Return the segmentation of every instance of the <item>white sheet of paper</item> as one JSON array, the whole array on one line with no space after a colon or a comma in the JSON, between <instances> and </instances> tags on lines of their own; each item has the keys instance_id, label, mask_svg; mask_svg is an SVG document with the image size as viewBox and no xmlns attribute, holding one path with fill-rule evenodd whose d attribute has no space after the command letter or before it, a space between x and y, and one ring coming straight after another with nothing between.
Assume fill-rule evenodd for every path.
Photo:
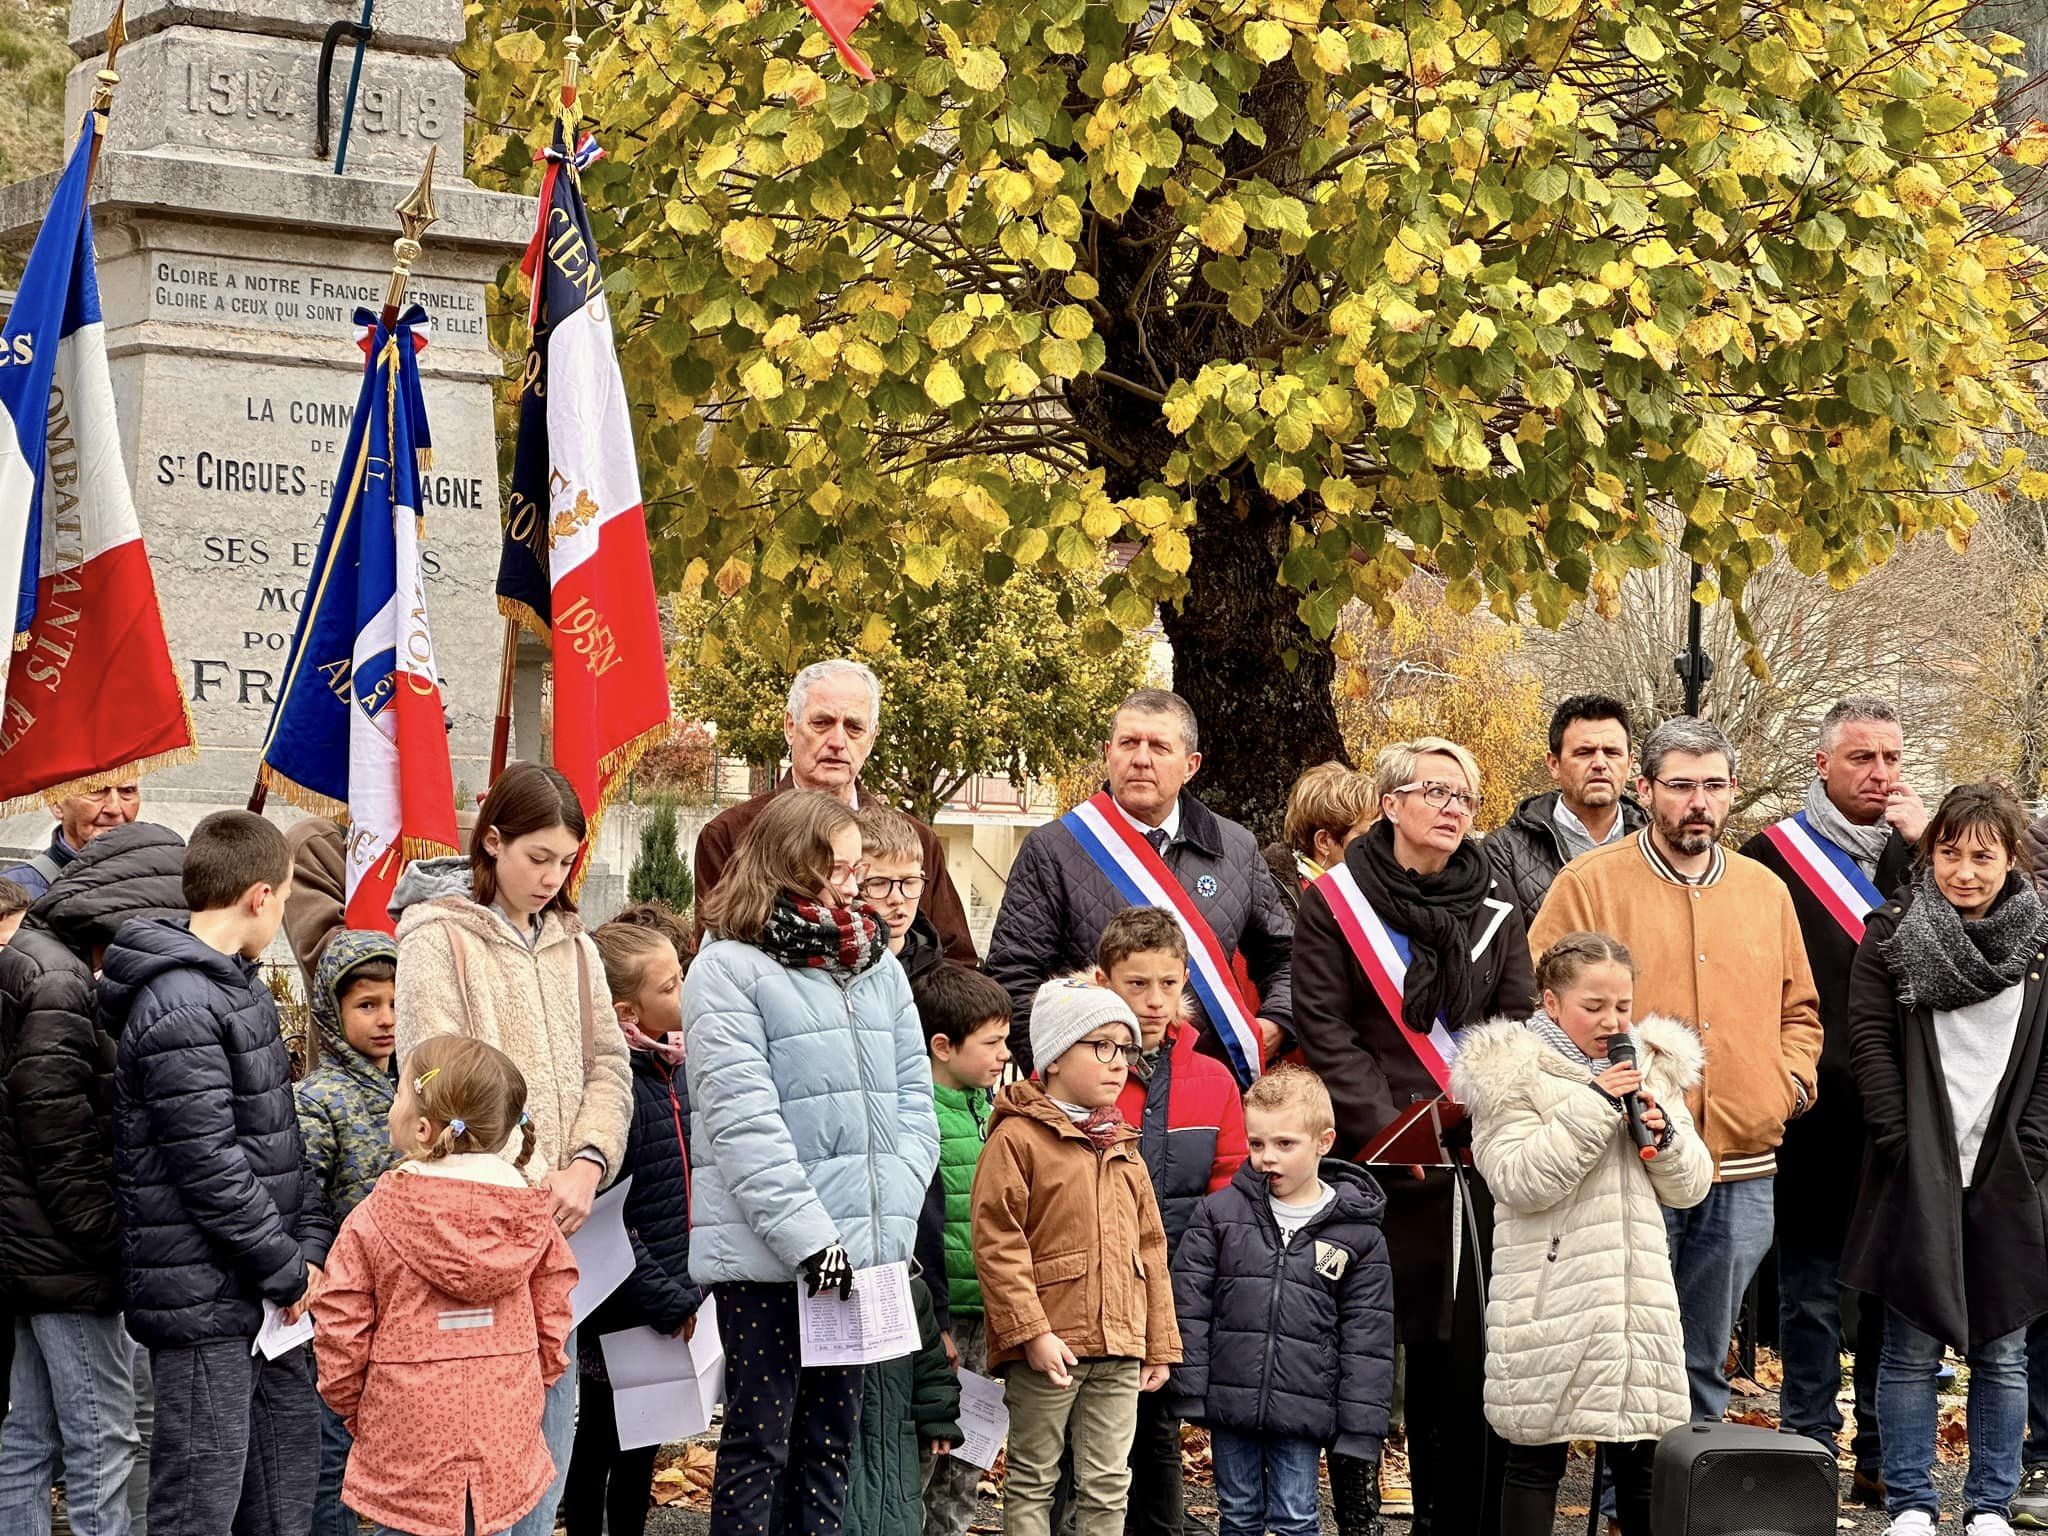
<instances>
[{"instance_id":1,"label":"white sheet of paper","mask_svg":"<svg viewBox=\"0 0 2048 1536\"><path fill-rule=\"evenodd\" d=\"M920 1342L906 1261L856 1270L852 1298L843 1301L835 1288L811 1297L804 1281L797 1282L801 1364L805 1367L866 1365L896 1359L917 1352Z\"/></svg>"},{"instance_id":2,"label":"white sheet of paper","mask_svg":"<svg viewBox=\"0 0 2048 1536\"><path fill-rule=\"evenodd\" d=\"M263 1321L252 1346L251 1355L261 1352L266 1359L273 1360L310 1342L314 1338L315 1326L310 1310L295 1323L284 1323L282 1310L274 1303L266 1300L263 1304Z\"/></svg>"},{"instance_id":3,"label":"white sheet of paper","mask_svg":"<svg viewBox=\"0 0 2048 1536\"><path fill-rule=\"evenodd\" d=\"M991 1470L996 1456L1006 1439L1010 1422L1003 1384L997 1380L963 1369L958 1372L961 1392L960 1424L965 1438L949 1454L984 1470Z\"/></svg>"},{"instance_id":4,"label":"white sheet of paper","mask_svg":"<svg viewBox=\"0 0 2048 1536\"><path fill-rule=\"evenodd\" d=\"M624 1281L635 1265L623 1218L624 1199L632 1181L629 1174L596 1198L589 1217L568 1240L579 1268L579 1279L570 1294L574 1327L578 1325Z\"/></svg>"},{"instance_id":5,"label":"white sheet of paper","mask_svg":"<svg viewBox=\"0 0 2048 1536\"><path fill-rule=\"evenodd\" d=\"M620 1449L672 1443L699 1434L709 1427L712 1414L723 1398L724 1358L714 1302L708 1299L698 1314L692 1338L687 1342L641 1327L602 1335L600 1341L612 1387Z\"/></svg>"}]
</instances>

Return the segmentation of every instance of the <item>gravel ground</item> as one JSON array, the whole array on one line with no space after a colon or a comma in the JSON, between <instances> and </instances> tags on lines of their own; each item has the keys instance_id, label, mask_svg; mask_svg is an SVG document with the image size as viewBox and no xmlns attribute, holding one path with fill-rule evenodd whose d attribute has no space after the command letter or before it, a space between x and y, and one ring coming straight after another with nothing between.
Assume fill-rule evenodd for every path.
<instances>
[{"instance_id":1,"label":"gravel ground","mask_svg":"<svg viewBox=\"0 0 2048 1536\"><path fill-rule=\"evenodd\" d=\"M1945 1521L1951 1530L1961 1515L1960 1490L1965 1466L1961 1456L1960 1421L1962 1398L1959 1386L1942 1400L1944 1455L1936 1464L1935 1479L1943 1500ZM1560 1496L1556 1536L1579 1536L1587 1530L1591 1469L1590 1458L1573 1456ZM647 1528L649 1536L707 1536L709 1519L703 1510L679 1506L652 1510ZM1214 1536L1214 1488L1202 1479L1186 1484L1189 1536ZM1881 1512L1844 1506L1837 1520L1838 1530L1865 1536L1881 1536L1888 1522ZM1737 1398L1732 1413L1747 1422L1776 1423L1777 1398L1774 1390L1762 1389L1757 1396ZM1001 1504L985 1498L973 1529L980 1536L1001 1532ZM1409 1523L1404 1517L1386 1520L1388 1536L1405 1536ZM1326 1488L1323 1528L1327 1536L1334 1536L1335 1522L1328 1505ZM1765 1360L1758 1373L1774 1382L1773 1361ZM1845 1415L1850 1411L1846 1397L1843 1404Z\"/></svg>"}]
</instances>

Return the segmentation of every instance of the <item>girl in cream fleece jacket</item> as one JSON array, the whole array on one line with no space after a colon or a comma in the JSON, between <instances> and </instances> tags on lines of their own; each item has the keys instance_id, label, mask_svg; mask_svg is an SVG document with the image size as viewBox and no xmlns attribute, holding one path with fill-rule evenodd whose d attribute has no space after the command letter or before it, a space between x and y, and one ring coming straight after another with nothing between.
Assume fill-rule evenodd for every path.
<instances>
[{"instance_id":1,"label":"girl in cream fleece jacket","mask_svg":"<svg viewBox=\"0 0 2048 1536\"><path fill-rule=\"evenodd\" d=\"M544 1390L567 1371L575 1261L551 1214L549 1197L493 1151L518 1132L528 1154L535 1140L520 1073L503 1053L477 1041L444 1035L423 1043L407 1061L391 1115L392 1140L407 1156L345 1221L313 1305L320 1391L356 1439L342 1492L348 1507L405 1536L485 1536L514 1527L540 1503L557 1474L541 1431Z\"/></svg>"}]
</instances>

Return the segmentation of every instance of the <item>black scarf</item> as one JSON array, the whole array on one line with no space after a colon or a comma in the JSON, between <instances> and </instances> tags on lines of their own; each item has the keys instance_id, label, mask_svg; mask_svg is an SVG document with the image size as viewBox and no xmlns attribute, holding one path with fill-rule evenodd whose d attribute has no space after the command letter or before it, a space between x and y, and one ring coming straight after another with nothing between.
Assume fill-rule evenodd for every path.
<instances>
[{"instance_id":1,"label":"black scarf","mask_svg":"<svg viewBox=\"0 0 2048 1536\"><path fill-rule=\"evenodd\" d=\"M865 907L828 906L814 900L801 900L779 895L757 945L781 965L795 969L820 968L842 976L859 975L888 953L886 927L876 913Z\"/></svg>"},{"instance_id":2,"label":"black scarf","mask_svg":"<svg viewBox=\"0 0 2048 1536\"><path fill-rule=\"evenodd\" d=\"M1929 869L1916 880L1914 900L1882 949L1905 1007L1947 1011L1977 1003L2017 985L2026 975L2048 929L2048 910L2026 876L2014 869L1993 908L1980 920L1967 922L1939 890Z\"/></svg>"},{"instance_id":3,"label":"black scarf","mask_svg":"<svg viewBox=\"0 0 2048 1536\"><path fill-rule=\"evenodd\" d=\"M1410 953L1403 991L1403 1023L1418 1033L1427 1034L1440 1016L1449 1029L1461 1028L1469 1019L1473 968L1468 956L1470 923L1491 886L1490 866L1475 840L1464 839L1440 872L1427 876L1401 867L1395 856L1392 823L1384 818L1351 843L1345 854L1345 864L1370 904L1388 926L1409 938Z\"/></svg>"}]
</instances>

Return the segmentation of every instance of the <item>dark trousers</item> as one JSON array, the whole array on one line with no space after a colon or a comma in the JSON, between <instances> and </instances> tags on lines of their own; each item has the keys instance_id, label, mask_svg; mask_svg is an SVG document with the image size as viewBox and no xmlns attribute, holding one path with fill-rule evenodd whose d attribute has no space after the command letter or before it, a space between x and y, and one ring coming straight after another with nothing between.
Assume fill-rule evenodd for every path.
<instances>
[{"instance_id":1,"label":"dark trousers","mask_svg":"<svg viewBox=\"0 0 2048 1536\"><path fill-rule=\"evenodd\" d=\"M613 1397L609 1382L598 1383L586 1375L579 1397L580 1407L570 1464L560 1514L570 1536L642 1536L649 1512L652 1478L660 1446L653 1445L620 1450ZM593 1334L587 1348L598 1344Z\"/></svg>"},{"instance_id":2,"label":"dark trousers","mask_svg":"<svg viewBox=\"0 0 2048 1536\"><path fill-rule=\"evenodd\" d=\"M1875 1298L1844 1289L1839 1282L1840 1246L1808 1243L1798 1222L1786 1222L1778 1228L1780 1348L1783 1371L1780 1418L1785 1432L1811 1437L1834 1454L1844 1418L1836 1402L1841 1376L1841 1353L1846 1340L1853 1354L1854 1430L1852 1455L1856 1468L1876 1474L1881 1465L1877 1405L1877 1384L1884 1332L1884 1308Z\"/></svg>"},{"instance_id":3,"label":"dark trousers","mask_svg":"<svg viewBox=\"0 0 2048 1536\"><path fill-rule=\"evenodd\" d=\"M1168 1411L1165 1391L1139 1395L1136 1432L1129 1460L1132 1476L1125 1525L1126 1536L1182 1536L1184 1522L1181 1420Z\"/></svg>"},{"instance_id":4,"label":"dark trousers","mask_svg":"<svg viewBox=\"0 0 2048 1536\"><path fill-rule=\"evenodd\" d=\"M1501 1536L1553 1536L1558 1490L1566 1469L1568 1445L1559 1443L1535 1446L1511 1445L1506 1449L1501 1508ZM1600 1445L1599 1450L1616 1493L1617 1514L1623 1536L1650 1536L1650 1503L1655 1440Z\"/></svg>"},{"instance_id":5,"label":"dark trousers","mask_svg":"<svg viewBox=\"0 0 2048 1536\"><path fill-rule=\"evenodd\" d=\"M840 1536L847 1491L848 1457L862 1405L862 1372L857 1368L801 1369L794 1285L786 1283L724 1283L713 1287L727 1366L727 1405L712 1495L710 1536Z\"/></svg>"},{"instance_id":6,"label":"dark trousers","mask_svg":"<svg viewBox=\"0 0 2048 1536\"><path fill-rule=\"evenodd\" d=\"M1448 1184L1415 1189L1402 1170L1391 1170L1386 1181L1389 1197L1403 1208L1388 1229L1397 1329L1406 1352L1405 1417L1415 1509L1414 1536L1497 1536L1507 1448L1485 1421L1483 1291L1470 1230L1464 1232L1455 1302L1450 1296L1450 1202ZM1492 1203L1477 1177L1467 1177L1482 1241L1491 1246Z\"/></svg>"},{"instance_id":7,"label":"dark trousers","mask_svg":"<svg viewBox=\"0 0 2048 1536\"><path fill-rule=\"evenodd\" d=\"M299 1536L310 1530L321 1455L320 1405L312 1380L309 1349L295 1349L273 1363L251 1353L251 1338L242 1337L150 1351L157 1405L149 1474L148 1527L153 1536Z\"/></svg>"},{"instance_id":8,"label":"dark trousers","mask_svg":"<svg viewBox=\"0 0 2048 1536\"><path fill-rule=\"evenodd\" d=\"M2048 1466L2048 1317L2034 1323L2028 1330L2026 1349L2028 1381L2027 1417L2027 1436L2023 1452L2023 1469Z\"/></svg>"}]
</instances>

